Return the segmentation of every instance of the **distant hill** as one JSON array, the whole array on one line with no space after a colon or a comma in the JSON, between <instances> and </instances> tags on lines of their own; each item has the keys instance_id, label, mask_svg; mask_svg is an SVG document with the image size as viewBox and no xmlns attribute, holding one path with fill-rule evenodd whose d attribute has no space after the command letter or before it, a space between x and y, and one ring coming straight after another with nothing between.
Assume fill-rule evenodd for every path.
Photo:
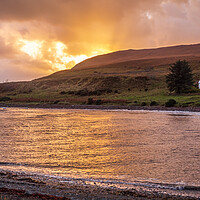
<instances>
[{"instance_id":1,"label":"distant hill","mask_svg":"<svg viewBox=\"0 0 200 200\"><path fill-rule=\"evenodd\" d=\"M0 86L0 102L8 97L12 99L11 102L40 103L80 104L84 104L91 98L102 100L105 102L113 104L141 104L145 102L149 105L152 100L158 101L161 106L171 97L166 86L165 77L169 72L169 66L179 60L183 60L184 59L188 61L194 73L194 79L196 83L200 78L200 44L195 44L193 45L185 45L153 49L135 50L129 50L119 51L94 57L86 60L78 64L73 68L68 70L59 71L48 76L25 82L1 83ZM182 97L181 104L185 102L193 102L192 105L196 105L200 102L199 90L196 88L197 95L194 97L190 95ZM181 97L177 97L178 102Z\"/></svg>"},{"instance_id":2,"label":"distant hill","mask_svg":"<svg viewBox=\"0 0 200 200\"><path fill-rule=\"evenodd\" d=\"M78 64L73 68L76 69L81 69L99 67L116 63L126 62L129 61L133 61L137 64L139 62L135 62L140 60L141 63L144 62L142 60L153 60L151 59L159 60L165 58L165 61L167 61L166 57L167 58L172 58L172 60L174 60L173 58L181 57L182 58L186 58L187 60L187 57L192 58L190 57L200 56L200 44L195 44L191 45L184 45L176 46L164 47L152 49L148 49L134 50L130 49L130 50L119 51L103 55L100 55L86 60Z\"/></svg>"}]
</instances>

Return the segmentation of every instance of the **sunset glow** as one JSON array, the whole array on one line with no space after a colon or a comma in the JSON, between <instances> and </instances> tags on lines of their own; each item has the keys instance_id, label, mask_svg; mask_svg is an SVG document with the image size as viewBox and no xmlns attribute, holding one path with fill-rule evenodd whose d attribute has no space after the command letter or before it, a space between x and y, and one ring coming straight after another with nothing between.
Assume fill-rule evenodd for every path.
<instances>
[{"instance_id":1,"label":"sunset glow","mask_svg":"<svg viewBox=\"0 0 200 200\"><path fill-rule=\"evenodd\" d=\"M45 45L44 41L40 41L36 40L34 41L30 41L22 39L18 40L17 44L20 50L21 51L31 57L31 59L36 60L40 60L50 65L51 65L52 69L55 70L62 70L73 67L76 64L88 58L89 57L85 55L81 55L73 56L68 54L67 51L67 47L64 43L60 42L52 42L50 45L48 44ZM48 46L48 50L46 52L45 50Z\"/></svg>"},{"instance_id":2,"label":"sunset glow","mask_svg":"<svg viewBox=\"0 0 200 200\"><path fill-rule=\"evenodd\" d=\"M135 0L109 0L109 4L106 0L97 1L91 0L80 0L74 1L64 0L36 0L32 1L22 0L1 0L0 6L0 82L7 80L28 80L50 74L59 70L69 69L73 68L76 64L88 58L99 55L121 50L132 49L157 48L155 47L199 43L200 27L200 0L148 0L143 1Z\"/></svg>"},{"instance_id":3,"label":"sunset glow","mask_svg":"<svg viewBox=\"0 0 200 200\"><path fill-rule=\"evenodd\" d=\"M25 53L27 54L34 59L40 59L42 56L42 51L41 51L43 43L42 41L31 41L23 40L19 40L19 43L21 43L21 47L20 50Z\"/></svg>"}]
</instances>

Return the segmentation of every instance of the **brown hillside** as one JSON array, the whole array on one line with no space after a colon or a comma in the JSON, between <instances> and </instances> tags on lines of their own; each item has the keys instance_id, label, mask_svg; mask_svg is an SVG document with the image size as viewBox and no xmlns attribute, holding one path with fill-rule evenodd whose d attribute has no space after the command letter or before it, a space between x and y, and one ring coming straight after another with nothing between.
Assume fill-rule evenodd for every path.
<instances>
[{"instance_id":1,"label":"brown hillside","mask_svg":"<svg viewBox=\"0 0 200 200\"><path fill-rule=\"evenodd\" d=\"M181 60L183 58L187 59L187 57L191 58L192 57L200 56L200 44L194 44L192 45L182 45L178 46L164 47L155 49L151 49L133 50L132 49L123 51L119 51L107 54L94 57L86 60L76 65L73 69L81 69L99 67L116 63L118 63L130 61L140 62L144 62L149 61L147 60L157 59L153 62L156 63L159 59L161 62L161 58L173 58L168 60L173 60L179 58L180 56ZM146 60L146 61L142 61L142 60Z\"/></svg>"}]
</instances>

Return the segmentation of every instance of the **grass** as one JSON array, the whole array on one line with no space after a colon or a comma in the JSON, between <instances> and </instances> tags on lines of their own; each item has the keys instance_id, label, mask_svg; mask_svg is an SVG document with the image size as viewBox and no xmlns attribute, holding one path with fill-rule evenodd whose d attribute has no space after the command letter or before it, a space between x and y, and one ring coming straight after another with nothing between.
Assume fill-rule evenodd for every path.
<instances>
[{"instance_id":1,"label":"grass","mask_svg":"<svg viewBox=\"0 0 200 200\"><path fill-rule=\"evenodd\" d=\"M88 98L92 98L95 100L104 100L100 103L112 105L140 105L145 102L148 106L152 101L156 101L158 105L163 106L169 99L173 99L177 101L176 106L200 106L200 90L196 89L193 89L193 93L179 95L169 94L165 81L165 76L168 72L169 64L164 62L155 64L152 60L149 63L145 62L140 63L135 66L133 62L128 62L109 65L96 68L92 68L79 70L74 69L61 71L53 74L49 76L34 80L29 82L9 83L0 84L0 97L7 96L13 100L9 102L22 103L31 103L35 104L42 103L47 103L51 104L57 102L57 104L87 104ZM199 60L197 59L189 62L193 70L195 82L197 82L200 75ZM101 92L97 95L88 94L84 95L68 94L69 91L75 91L86 90L90 92L93 91L112 90L112 93ZM62 95L61 92L65 92Z\"/></svg>"},{"instance_id":2,"label":"grass","mask_svg":"<svg viewBox=\"0 0 200 200\"><path fill-rule=\"evenodd\" d=\"M163 106L169 99L173 99L177 102L177 106L200 106L200 94L191 94L193 93L178 95L173 95L169 94L166 88L157 88L155 87L147 91L135 88L133 88L129 91L128 89L120 88L116 94L114 89L112 93L99 95L89 95L83 96L71 94L72 95L66 94L62 95L59 90L41 90L35 89L32 93L28 94L21 94L11 95L4 93L5 96L8 96L13 99L12 102L37 103L53 103L57 101L58 104L68 105L69 104L86 104L88 99L88 98L92 98L96 100L103 100L102 104L125 105L141 105L144 101L148 107L152 101L156 101L158 105Z\"/></svg>"}]
</instances>

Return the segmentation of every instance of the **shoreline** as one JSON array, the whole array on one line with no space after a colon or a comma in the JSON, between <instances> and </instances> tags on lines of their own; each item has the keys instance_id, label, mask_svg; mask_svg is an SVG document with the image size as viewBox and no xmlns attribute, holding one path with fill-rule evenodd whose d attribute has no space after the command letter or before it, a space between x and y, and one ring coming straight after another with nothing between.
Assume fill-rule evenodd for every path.
<instances>
[{"instance_id":1,"label":"shoreline","mask_svg":"<svg viewBox=\"0 0 200 200\"><path fill-rule=\"evenodd\" d=\"M8 107L27 108L35 108L54 109L78 109L97 110L138 110L157 111L175 111L196 112L200 112L200 107L173 107L155 106L141 106L123 105L69 105L51 104L10 104L6 104L0 103L0 107Z\"/></svg>"},{"instance_id":2,"label":"shoreline","mask_svg":"<svg viewBox=\"0 0 200 200\"><path fill-rule=\"evenodd\" d=\"M0 189L0 199L5 200L16 200L20 199L27 200L42 200L40 199L47 200L86 200L84 199L91 200L133 200L131 199L138 200L161 200L165 199L176 200L197 200L200 198L190 197L186 196L186 197L164 194L159 194L153 193L148 195L147 193L138 192L130 191L132 190L126 191L114 191L116 190L110 191L112 190L100 191L96 190L90 191L87 189L84 191L80 189L73 189L73 191L67 191L68 195L62 196L53 195L49 194L43 194L38 192L36 193L30 193L25 190L7 188L3 187L1 188Z\"/></svg>"},{"instance_id":3,"label":"shoreline","mask_svg":"<svg viewBox=\"0 0 200 200\"><path fill-rule=\"evenodd\" d=\"M17 178L16 176L12 177L9 173L5 178L5 173L3 178L1 174L0 183L0 199L13 200L17 199L30 200L38 200L42 199L47 200L86 200L84 199L91 200L133 200L131 199L138 200L160 200L164 199L177 200L198 200L199 197L185 195L181 194L180 190L178 194L169 194L165 192L161 192L154 190L142 190L144 189L137 190L133 188L131 189L122 189L115 187L101 187L95 184L93 185L61 182L56 184L51 182L50 183L43 181L38 181L38 180L26 177Z\"/></svg>"},{"instance_id":4,"label":"shoreline","mask_svg":"<svg viewBox=\"0 0 200 200\"><path fill-rule=\"evenodd\" d=\"M36 193L30 194L28 193L24 190L12 189L4 188L0 188L0 199L13 200L18 199L29 200L33 199L38 200L42 199L45 200L71 200L68 198L64 197L60 197L51 195Z\"/></svg>"}]
</instances>

